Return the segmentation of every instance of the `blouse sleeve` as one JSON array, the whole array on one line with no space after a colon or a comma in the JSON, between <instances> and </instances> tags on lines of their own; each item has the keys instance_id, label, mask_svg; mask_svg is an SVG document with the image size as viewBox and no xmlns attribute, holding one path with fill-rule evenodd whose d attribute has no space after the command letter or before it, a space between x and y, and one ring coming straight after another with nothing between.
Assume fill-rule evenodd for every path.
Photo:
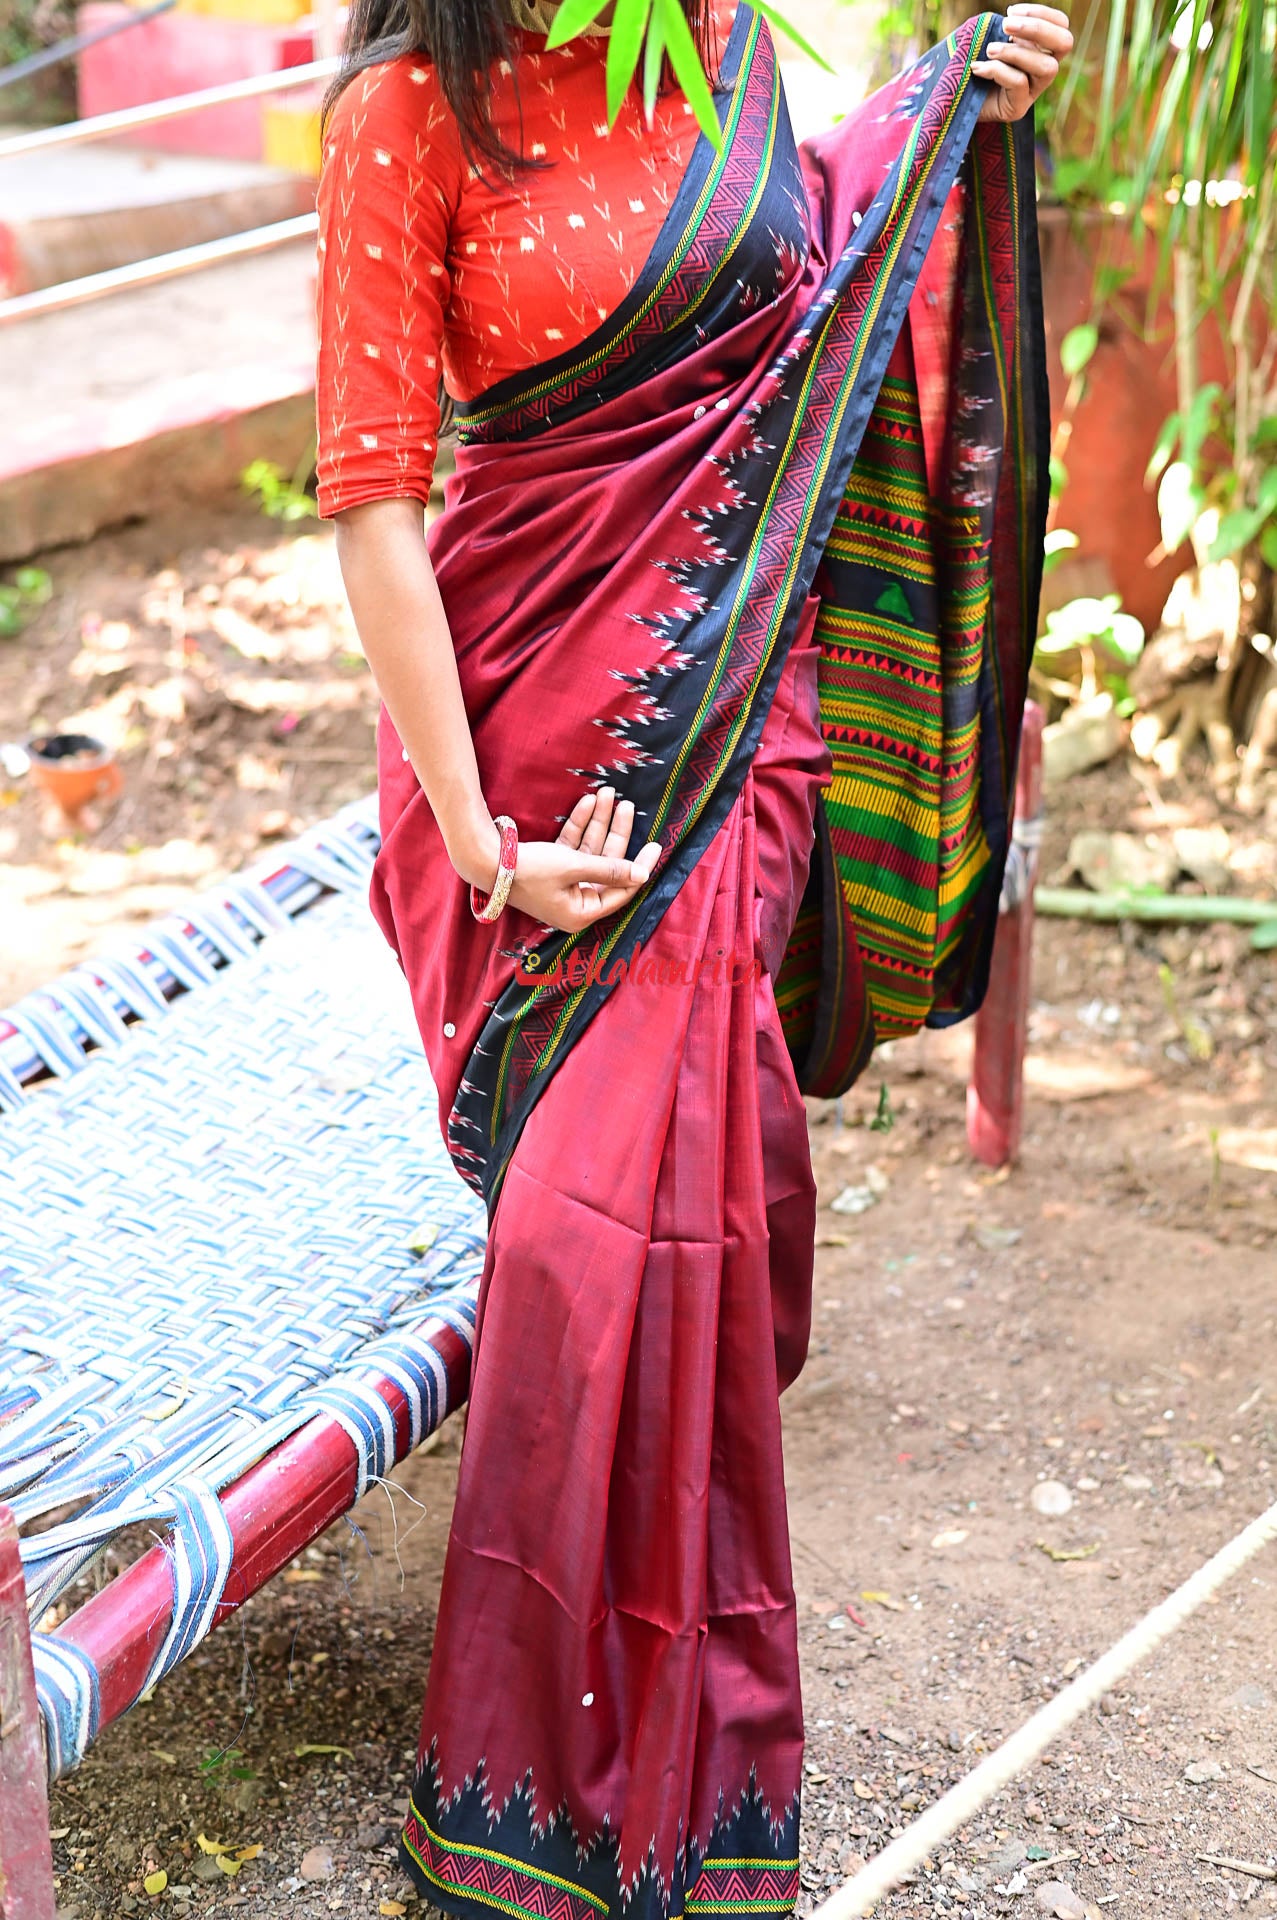
<instances>
[{"instance_id":1,"label":"blouse sleeve","mask_svg":"<svg viewBox=\"0 0 1277 1920\"><path fill-rule=\"evenodd\" d=\"M401 497L428 500L437 446L440 354L450 286L446 263L449 229L460 196L461 160L455 122L442 97L432 68L407 57L366 70L342 91L327 128L318 197L317 330L318 507L321 518L378 498Z\"/></svg>"}]
</instances>

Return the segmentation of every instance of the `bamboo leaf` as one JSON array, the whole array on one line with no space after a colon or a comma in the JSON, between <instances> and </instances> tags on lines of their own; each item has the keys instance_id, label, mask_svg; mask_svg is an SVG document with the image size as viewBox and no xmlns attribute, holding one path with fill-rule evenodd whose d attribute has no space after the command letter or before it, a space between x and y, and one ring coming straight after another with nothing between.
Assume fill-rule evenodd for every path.
<instances>
[{"instance_id":1,"label":"bamboo leaf","mask_svg":"<svg viewBox=\"0 0 1277 1920\"><path fill-rule=\"evenodd\" d=\"M1170 415L1164 423L1146 468L1145 479L1146 485L1159 475L1169 460L1180 434L1181 426L1181 417L1178 412Z\"/></svg>"},{"instance_id":2,"label":"bamboo leaf","mask_svg":"<svg viewBox=\"0 0 1277 1920\"><path fill-rule=\"evenodd\" d=\"M610 124L615 122L636 72L652 7L652 0L625 0L624 6L618 2L609 39L606 72L607 113Z\"/></svg>"},{"instance_id":3,"label":"bamboo leaf","mask_svg":"<svg viewBox=\"0 0 1277 1920\"><path fill-rule=\"evenodd\" d=\"M669 58L675 74L702 130L717 149L722 147L722 133L713 99L695 43L679 0L654 0L660 17Z\"/></svg>"},{"instance_id":4,"label":"bamboo leaf","mask_svg":"<svg viewBox=\"0 0 1277 1920\"><path fill-rule=\"evenodd\" d=\"M1205 496L1201 487L1195 483L1191 467L1182 459L1168 466L1159 485L1157 500L1161 523L1163 544L1169 553L1175 551L1187 538L1205 505Z\"/></svg>"},{"instance_id":5,"label":"bamboo leaf","mask_svg":"<svg viewBox=\"0 0 1277 1920\"><path fill-rule=\"evenodd\" d=\"M651 14L645 43L643 87L645 113L648 126L652 126L666 53L666 41L658 8Z\"/></svg>"},{"instance_id":6,"label":"bamboo leaf","mask_svg":"<svg viewBox=\"0 0 1277 1920\"><path fill-rule=\"evenodd\" d=\"M546 39L547 50L555 49L581 34L583 30L594 22L607 6L609 0L565 0L555 15ZM627 0L618 0L618 14Z\"/></svg>"},{"instance_id":7,"label":"bamboo leaf","mask_svg":"<svg viewBox=\"0 0 1277 1920\"><path fill-rule=\"evenodd\" d=\"M1063 338L1060 345L1060 358L1064 372L1071 378L1077 377L1085 368L1093 357L1099 342L1098 328L1092 323L1086 323L1073 327Z\"/></svg>"},{"instance_id":8,"label":"bamboo leaf","mask_svg":"<svg viewBox=\"0 0 1277 1920\"><path fill-rule=\"evenodd\" d=\"M1207 559L1211 561L1221 560L1239 552L1252 541L1267 517L1263 510L1256 508L1246 508L1223 515L1216 536L1208 551Z\"/></svg>"},{"instance_id":9,"label":"bamboo leaf","mask_svg":"<svg viewBox=\"0 0 1277 1920\"><path fill-rule=\"evenodd\" d=\"M1199 464L1203 444L1215 422L1216 405L1222 391L1217 383L1208 383L1198 389L1193 398L1183 427L1182 444L1182 458L1195 470Z\"/></svg>"}]
</instances>

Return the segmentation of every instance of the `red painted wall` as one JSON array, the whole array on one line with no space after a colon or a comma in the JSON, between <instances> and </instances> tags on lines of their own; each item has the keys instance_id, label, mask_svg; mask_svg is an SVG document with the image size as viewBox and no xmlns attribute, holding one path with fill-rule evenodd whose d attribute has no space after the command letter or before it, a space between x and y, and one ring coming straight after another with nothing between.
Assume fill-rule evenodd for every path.
<instances>
[{"instance_id":1,"label":"red painted wall","mask_svg":"<svg viewBox=\"0 0 1277 1920\"><path fill-rule=\"evenodd\" d=\"M1039 210L1053 420L1060 421L1069 382L1058 362L1059 345L1068 330L1092 318L1092 284L1101 249L1106 263L1134 264L1137 269L1101 322L1099 347L1086 372L1086 393L1074 416L1071 435L1059 451L1069 479L1053 522L1079 535L1079 553L1049 576L1052 605L1076 592L1119 591L1125 606L1151 632L1157 625L1173 579L1192 562L1189 547L1151 567L1147 558L1161 541L1155 490L1146 486L1144 473L1164 422L1177 406L1171 315L1167 296L1159 296L1151 330L1147 323L1149 288L1156 280L1156 243L1137 244L1126 227L1101 215L1078 221L1059 207ZM1202 378L1228 383L1227 365L1218 335L1203 330L1200 352Z\"/></svg>"},{"instance_id":2,"label":"red painted wall","mask_svg":"<svg viewBox=\"0 0 1277 1920\"><path fill-rule=\"evenodd\" d=\"M296 26L266 25L177 10L145 23L86 50L78 60L78 110L84 118L276 70L312 57ZM256 160L262 159L262 101L256 98L203 110L137 130L129 142L173 151ZM78 10L78 31L85 32L127 15L133 10L121 0L90 0Z\"/></svg>"}]
</instances>

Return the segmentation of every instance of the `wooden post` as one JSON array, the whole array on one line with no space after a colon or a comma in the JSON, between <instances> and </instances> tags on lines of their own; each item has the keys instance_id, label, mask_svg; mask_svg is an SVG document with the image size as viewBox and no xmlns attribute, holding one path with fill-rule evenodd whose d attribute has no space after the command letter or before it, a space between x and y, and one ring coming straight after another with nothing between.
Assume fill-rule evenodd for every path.
<instances>
[{"instance_id":1,"label":"wooden post","mask_svg":"<svg viewBox=\"0 0 1277 1920\"><path fill-rule=\"evenodd\" d=\"M1025 712L1015 807L1015 824L1026 868L1017 902L1000 915L986 997L976 1020L972 1071L967 1098L967 1131L971 1152L985 1164L1000 1169L1018 1154L1023 1122L1024 1067L1031 982L1035 887L1038 862L1035 830L1042 807L1042 711L1031 701Z\"/></svg>"},{"instance_id":2,"label":"wooden post","mask_svg":"<svg viewBox=\"0 0 1277 1920\"><path fill-rule=\"evenodd\" d=\"M9 1508L0 1505L0 1920L54 1920L56 1907L50 1843L46 1769L27 1616L25 1583L19 1554L17 1527Z\"/></svg>"}]
</instances>

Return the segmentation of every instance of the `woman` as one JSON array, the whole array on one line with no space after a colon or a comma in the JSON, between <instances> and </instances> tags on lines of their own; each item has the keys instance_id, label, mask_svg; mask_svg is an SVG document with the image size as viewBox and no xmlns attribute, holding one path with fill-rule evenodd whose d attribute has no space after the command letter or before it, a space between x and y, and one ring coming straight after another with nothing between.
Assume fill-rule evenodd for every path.
<instances>
[{"instance_id":1,"label":"woman","mask_svg":"<svg viewBox=\"0 0 1277 1920\"><path fill-rule=\"evenodd\" d=\"M455 1162L492 1208L467 1430L403 1857L424 1895L454 1914L787 1913L796 1900L802 1724L777 1401L807 1350L815 1199L801 1095L848 1086L878 1037L965 1016L980 1000L994 926L1038 583L1046 489L1046 433L1028 109L1071 44L1064 14L1036 4L977 18L822 138L795 150L766 25L747 5L684 3L715 81L721 145L704 136L672 82L648 125L636 96L607 131L607 28L548 51L549 16L525 0L361 0L329 122L321 194L320 507L334 517L350 604L385 703L378 743L383 836L372 904L407 976ZM444 373L460 442L443 514L423 538Z\"/></svg>"}]
</instances>

